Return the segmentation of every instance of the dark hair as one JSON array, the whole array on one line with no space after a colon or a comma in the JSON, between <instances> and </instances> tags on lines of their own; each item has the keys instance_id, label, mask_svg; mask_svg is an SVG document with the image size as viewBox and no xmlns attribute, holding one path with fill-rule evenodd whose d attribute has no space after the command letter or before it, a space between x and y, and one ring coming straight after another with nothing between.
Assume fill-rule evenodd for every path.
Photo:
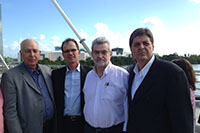
<instances>
[{"instance_id":1,"label":"dark hair","mask_svg":"<svg viewBox=\"0 0 200 133\"><path fill-rule=\"evenodd\" d=\"M135 37L139 36L146 35L149 37L151 42L154 43L154 40L152 32L148 29L146 28L139 28L135 30L134 30L131 35L129 41L129 46L131 47L132 44Z\"/></svg>"},{"instance_id":2,"label":"dark hair","mask_svg":"<svg viewBox=\"0 0 200 133\"><path fill-rule=\"evenodd\" d=\"M184 59L176 59L172 60L172 62L179 66L181 68L182 68L186 75L189 83L192 89L192 90L196 90L195 84L196 80L195 72L194 71L192 65L188 60Z\"/></svg>"},{"instance_id":3,"label":"dark hair","mask_svg":"<svg viewBox=\"0 0 200 133\"><path fill-rule=\"evenodd\" d=\"M76 46L79 51L79 46L75 39L69 38L66 39L62 42L61 49L63 51L64 44L70 42L68 41L73 41L76 45Z\"/></svg>"}]
</instances>

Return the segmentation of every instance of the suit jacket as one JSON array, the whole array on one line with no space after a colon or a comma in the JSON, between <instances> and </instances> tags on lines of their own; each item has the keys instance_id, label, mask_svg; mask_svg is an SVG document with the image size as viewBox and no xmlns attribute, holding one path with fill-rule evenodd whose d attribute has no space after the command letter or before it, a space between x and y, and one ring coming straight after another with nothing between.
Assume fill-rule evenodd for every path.
<instances>
[{"instance_id":1,"label":"suit jacket","mask_svg":"<svg viewBox=\"0 0 200 133\"><path fill-rule=\"evenodd\" d=\"M128 120L127 133L193 133L193 113L190 99L190 95L188 82L184 73L180 68L173 64L169 62L160 60L156 58L155 59L149 71L137 90L133 99L133 101L131 97L131 92L132 84L134 77L133 66L129 68L130 75L129 80L128 100L129 102L129 115Z\"/></svg>"},{"instance_id":2,"label":"suit jacket","mask_svg":"<svg viewBox=\"0 0 200 133\"><path fill-rule=\"evenodd\" d=\"M63 133L63 128L64 112L65 102L64 97L65 97L64 93L65 83L66 67L61 67L63 68L57 69L52 71L52 80L53 84L54 92L55 101L57 110L57 119L58 133ZM92 68L80 65L81 83L81 103L82 115L83 113L84 101L84 97L82 89L83 89L85 79L87 74L91 69Z\"/></svg>"},{"instance_id":3,"label":"suit jacket","mask_svg":"<svg viewBox=\"0 0 200 133\"><path fill-rule=\"evenodd\" d=\"M30 74L24 66L24 64L21 64L16 67L9 70L2 75L1 86L4 98L4 112L5 120L8 132L11 133L42 133L43 131L43 98L37 86L32 78ZM51 78L51 70L47 67L42 65L38 65L41 69L44 79L48 88L49 93L52 100L55 105L53 94L53 88ZM55 127L54 130L56 130Z\"/></svg>"},{"instance_id":4,"label":"suit jacket","mask_svg":"<svg viewBox=\"0 0 200 133\"><path fill-rule=\"evenodd\" d=\"M0 133L4 133L4 124L3 111L3 98L1 90L1 87L0 89Z\"/></svg>"}]
</instances>

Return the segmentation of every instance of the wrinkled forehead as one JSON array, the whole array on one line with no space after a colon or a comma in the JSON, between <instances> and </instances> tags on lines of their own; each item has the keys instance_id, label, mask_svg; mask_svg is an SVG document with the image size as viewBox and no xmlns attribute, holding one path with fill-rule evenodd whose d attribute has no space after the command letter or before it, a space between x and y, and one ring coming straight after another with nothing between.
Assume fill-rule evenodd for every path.
<instances>
[{"instance_id":1,"label":"wrinkled forehead","mask_svg":"<svg viewBox=\"0 0 200 133\"><path fill-rule=\"evenodd\" d=\"M33 40L26 40L22 42L21 45L21 49L39 49L39 46L37 42Z\"/></svg>"},{"instance_id":2,"label":"wrinkled forehead","mask_svg":"<svg viewBox=\"0 0 200 133\"><path fill-rule=\"evenodd\" d=\"M108 50L109 51L110 50L109 45L108 43L97 43L93 45L93 47L92 51L99 50L97 51Z\"/></svg>"}]
</instances>

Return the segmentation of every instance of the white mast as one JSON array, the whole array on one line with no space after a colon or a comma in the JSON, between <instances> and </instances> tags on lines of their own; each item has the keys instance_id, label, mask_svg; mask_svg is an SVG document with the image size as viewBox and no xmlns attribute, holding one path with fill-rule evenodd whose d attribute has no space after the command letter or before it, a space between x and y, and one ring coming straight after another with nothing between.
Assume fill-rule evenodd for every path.
<instances>
[{"instance_id":1,"label":"white mast","mask_svg":"<svg viewBox=\"0 0 200 133\"><path fill-rule=\"evenodd\" d=\"M56 0L52 0L53 4L55 5L57 9L64 18L72 30L76 35L80 41L80 42L89 54L91 57L91 52L87 45L84 41L86 40L82 38L81 37L74 26L71 22L70 20L62 9L59 5Z\"/></svg>"}]
</instances>

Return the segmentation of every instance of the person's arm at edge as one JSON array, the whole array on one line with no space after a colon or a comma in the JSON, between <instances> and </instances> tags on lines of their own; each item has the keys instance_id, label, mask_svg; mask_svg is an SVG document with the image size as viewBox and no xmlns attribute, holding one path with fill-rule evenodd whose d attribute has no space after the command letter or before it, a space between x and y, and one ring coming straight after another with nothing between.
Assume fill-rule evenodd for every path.
<instances>
[{"instance_id":1,"label":"person's arm at edge","mask_svg":"<svg viewBox=\"0 0 200 133\"><path fill-rule=\"evenodd\" d=\"M15 85L10 76L6 73L5 72L2 76L1 83L2 92L4 99L4 105L3 110L4 118L6 125L6 127L9 133L23 133L20 123L17 113L17 102L16 89Z\"/></svg>"}]
</instances>

